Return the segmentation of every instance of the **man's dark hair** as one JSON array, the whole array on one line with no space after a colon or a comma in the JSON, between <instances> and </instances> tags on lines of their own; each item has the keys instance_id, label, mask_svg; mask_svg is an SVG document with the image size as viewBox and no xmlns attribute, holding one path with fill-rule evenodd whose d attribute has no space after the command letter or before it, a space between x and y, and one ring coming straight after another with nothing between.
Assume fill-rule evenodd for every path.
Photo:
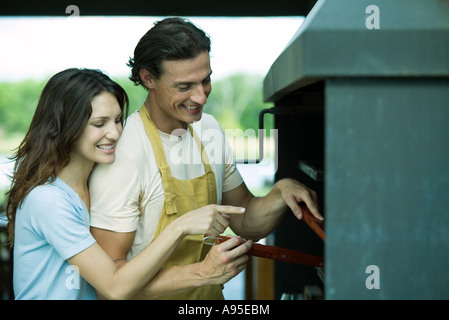
<instances>
[{"instance_id":1,"label":"man's dark hair","mask_svg":"<svg viewBox=\"0 0 449 320\"><path fill-rule=\"evenodd\" d=\"M162 66L162 60L172 61L193 58L205 51L210 52L211 44L210 38L207 34L192 23L189 20L177 17L172 17L156 22L153 26L140 40L135 49L134 54L134 58L129 59L128 66L132 68L130 78L135 84L144 86L139 74L140 69L147 69L155 79L159 79L163 73Z\"/></svg>"}]
</instances>

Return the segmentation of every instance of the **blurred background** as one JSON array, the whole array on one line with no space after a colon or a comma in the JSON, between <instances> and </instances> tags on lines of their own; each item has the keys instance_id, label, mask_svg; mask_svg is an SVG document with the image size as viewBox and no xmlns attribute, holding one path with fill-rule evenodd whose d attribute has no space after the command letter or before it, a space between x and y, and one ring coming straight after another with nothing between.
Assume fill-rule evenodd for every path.
<instances>
[{"instance_id":1,"label":"blurred background","mask_svg":"<svg viewBox=\"0 0 449 320\"><path fill-rule=\"evenodd\" d=\"M14 164L9 160L26 133L43 87L53 74L70 67L80 67L100 69L124 87L130 98L130 113L140 108L147 95L145 90L136 86L128 79L129 69L126 65L138 41L155 22L165 17L145 17L83 16L81 7L81 17L0 17L0 38L2 45L0 52L0 214L4 212L5 195L10 185L9 176ZM212 41L211 60L213 89L204 111L213 114L226 132L244 132L250 128L257 134L259 110L271 107L271 103L264 103L262 96L262 82L272 63L284 49L303 21L304 17L298 16L281 17L186 17L210 35ZM257 195L264 195L273 185L275 169L273 160L264 163L271 170L260 170L261 164L238 164L239 169L251 191ZM11 289L7 280L9 255L6 233L4 227L0 233L0 299L7 299ZM226 284L224 292L227 299L244 299L244 273ZM257 148L257 136L249 136L247 144L231 143L235 153L253 156L253 152L241 152L236 148ZM272 136L267 133L266 142L268 160L274 156ZM269 117L263 127L270 129L273 125Z\"/></svg>"}]
</instances>

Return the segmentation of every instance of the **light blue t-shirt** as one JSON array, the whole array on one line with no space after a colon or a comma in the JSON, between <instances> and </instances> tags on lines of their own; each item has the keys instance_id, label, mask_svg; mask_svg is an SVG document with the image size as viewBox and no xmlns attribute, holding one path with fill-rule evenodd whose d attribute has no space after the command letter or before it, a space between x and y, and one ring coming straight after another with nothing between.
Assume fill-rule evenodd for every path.
<instances>
[{"instance_id":1,"label":"light blue t-shirt","mask_svg":"<svg viewBox=\"0 0 449 320\"><path fill-rule=\"evenodd\" d=\"M75 266L70 265L67 260L96 243L89 230L89 213L78 194L58 177L54 182L36 187L30 192L16 212L15 226L13 282L16 299L62 300L91 299L97 299L94 288L80 276Z\"/></svg>"}]
</instances>

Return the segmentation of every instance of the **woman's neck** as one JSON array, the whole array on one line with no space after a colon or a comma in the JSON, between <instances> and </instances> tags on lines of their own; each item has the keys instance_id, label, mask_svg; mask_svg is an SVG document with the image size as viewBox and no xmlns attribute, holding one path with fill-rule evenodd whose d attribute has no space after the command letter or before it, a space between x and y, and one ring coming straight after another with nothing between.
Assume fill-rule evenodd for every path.
<instances>
[{"instance_id":1,"label":"woman's neck","mask_svg":"<svg viewBox=\"0 0 449 320\"><path fill-rule=\"evenodd\" d=\"M90 165L82 164L75 161L70 161L68 165L63 168L58 174L58 177L61 179L76 192L77 192L80 197L84 203L87 209L90 210L90 200L88 184L88 179L91 172L94 164Z\"/></svg>"}]
</instances>

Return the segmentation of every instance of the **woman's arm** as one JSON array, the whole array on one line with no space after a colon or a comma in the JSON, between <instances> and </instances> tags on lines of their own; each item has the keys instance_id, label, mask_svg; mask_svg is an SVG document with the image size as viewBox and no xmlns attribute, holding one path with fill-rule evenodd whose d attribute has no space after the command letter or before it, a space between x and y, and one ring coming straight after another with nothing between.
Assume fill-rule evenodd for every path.
<instances>
[{"instance_id":1,"label":"woman's arm","mask_svg":"<svg viewBox=\"0 0 449 320\"><path fill-rule=\"evenodd\" d=\"M175 225L169 225L144 251L119 269L114 262L102 248L96 243L90 247L69 259L68 262L77 267L82 277L88 281L97 291L100 294L108 299L128 299L132 297L144 287L160 269L163 264L186 234L184 234L183 230Z\"/></svg>"}]
</instances>

